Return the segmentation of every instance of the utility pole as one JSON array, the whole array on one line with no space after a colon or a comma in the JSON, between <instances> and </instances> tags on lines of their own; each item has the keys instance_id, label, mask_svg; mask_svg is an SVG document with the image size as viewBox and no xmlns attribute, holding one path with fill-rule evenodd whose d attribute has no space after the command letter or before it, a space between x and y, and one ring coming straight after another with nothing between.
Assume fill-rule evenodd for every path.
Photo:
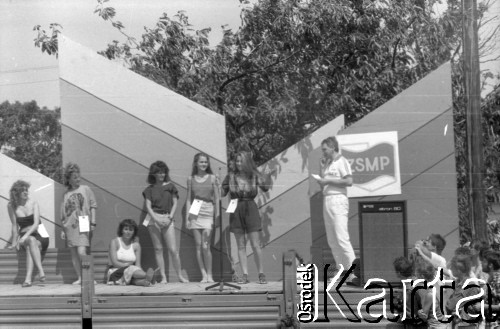
<instances>
[{"instance_id":1,"label":"utility pole","mask_svg":"<svg viewBox=\"0 0 500 329\"><path fill-rule=\"evenodd\" d=\"M478 241L482 240L487 241L487 233L485 203L485 192L483 182L484 176L483 172L484 168L482 140L481 111L480 80L478 41L477 12L477 0L462 0L463 26L464 64L465 88L467 103L466 111L467 125L468 167L469 195L469 217L472 228L472 232L474 240Z\"/></svg>"}]
</instances>

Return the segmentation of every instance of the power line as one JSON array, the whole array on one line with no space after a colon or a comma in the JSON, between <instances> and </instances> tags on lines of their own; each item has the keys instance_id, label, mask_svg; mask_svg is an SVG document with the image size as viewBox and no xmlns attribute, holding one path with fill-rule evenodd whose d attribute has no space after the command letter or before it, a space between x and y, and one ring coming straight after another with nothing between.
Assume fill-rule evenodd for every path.
<instances>
[{"instance_id":1,"label":"power line","mask_svg":"<svg viewBox=\"0 0 500 329\"><path fill-rule=\"evenodd\" d=\"M57 65L53 65L51 66L33 67L29 68L19 69L8 70L4 71L0 71L0 73L17 73L31 71L45 70L50 69L54 69L59 67Z\"/></svg>"},{"instance_id":2,"label":"power line","mask_svg":"<svg viewBox=\"0 0 500 329\"><path fill-rule=\"evenodd\" d=\"M33 84L46 82L59 81L59 79L52 79L48 80L44 80L28 82L15 83L9 84L0 84L0 87L3 86L23 85L24 84Z\"/></svg>"}]
</instances>

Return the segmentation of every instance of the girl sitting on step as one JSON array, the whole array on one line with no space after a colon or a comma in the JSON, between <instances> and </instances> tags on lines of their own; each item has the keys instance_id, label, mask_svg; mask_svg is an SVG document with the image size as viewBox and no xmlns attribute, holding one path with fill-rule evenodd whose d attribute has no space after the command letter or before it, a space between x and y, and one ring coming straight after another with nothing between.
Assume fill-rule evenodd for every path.
<instances>
[{"instance_id":1,"label":"girl sitting on step","mask_svg":"<svg viewBox=\"0 0 500 329\"><path fill-rule=\"evenodd\" d=\"M17 180L12 186L10 190L10 201L7 206L10 219L12 223L12 229L13 245L18 251L21 247L26 250L26 263L27 267L26 274L22 287L28 287L32 286L32 278L34 265L37 267L39 275L38 280L45 283L45 273L42 266L42 256L45 252L49 243L49 238L44 238L38 233L38 229L40 222L40 215L39 206L37 202L29 198L29 190L30 184L21 180Z\"/></svg>"}]
</instances>

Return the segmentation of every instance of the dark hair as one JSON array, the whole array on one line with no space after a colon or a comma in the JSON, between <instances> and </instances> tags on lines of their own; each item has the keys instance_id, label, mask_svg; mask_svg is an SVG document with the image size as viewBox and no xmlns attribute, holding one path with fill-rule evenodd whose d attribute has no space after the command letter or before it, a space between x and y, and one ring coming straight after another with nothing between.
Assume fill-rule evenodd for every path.
<instances>
[{"instance_id":1,"label":"dark hair","mask_svg":"<svg viewBox=\"0 0 500 329\"><path fill-rule=\"evenodd\" d=\"M80 173L80 169L78 165L75 163L70 162L68 163L67 163L64 169L63 180L64 178L64 185L68 188L70 188L71 187L69 181L73 173Z\"/></svg>"},{"instance_id":2,"label":"dark hair","mask_svg":"<svg viewBox=\"0 0 500 329\"><path fill-rule=\"evenodd\" d=\"M484 253L484 257L488 264L489 265L491 264L494 271L498 271L500 268L500 254L497 252L493 250L489 250Z\"/></svg>"},{"instance_id":3,"label":"dark hair","mask_svg":"<svg viewBox=\"0 0 500 329\"><path fill-rule=\"evenodd\" d=\"M483 240L473 243L473 247L476 251L480 259L482 259L485 257L485 253L490 249L489 243L486 241Z\"/></svg>"},{"instance_id":4,"label":"dark hair","mask_svg":"<svg viewBox=\"0 0 500 329\"><path fill-rule=\"evenodd\" d=\"M446 245L446 241L445 240L441 235L437 234L431 234L429 237L429 238L431 242L436 248L436 250L437 254L441 255L441 254L444 249Z\"/></svg>"},{"instance_id":5,"label":"dark hair","mask_svg":"<svg viewBox=\"0 0 500 329\"><path fill-rule=\"evenodd\" d=\"M436 274L436 270L433 265L428 262L422 262L417 266L417 270L418 276L428 281L432 281L434 278Z\"/></svg>"},{"instance_id":6,"label":"dark hair","mask_svg":"<svg viewBox=\"0 0 500 329\"><path fill-rule=\"evenodd\" d=\"M165 173L164 183L170 180L169 175L169 169L165 162L161 161L157 161L153 163L152 163L150 167L148 175L147 182L152 185L156 183L156 178L154 175L158 173Z\"/></svg>"},{"instance_id":7,"label":"dark hair","mask_svg":"<svg viewBox=\"0 0 500 329\"><path fill-rule=\"evenodd\" d=\"M455 250L454 254L457 255L472 257L473 255L473 251L470 247L466 246L460 246Z\"/></svg>"},{"instance_id":8,"label":"dark hair","mask_svg":"<svg viewBox=\"0 0 500 329\"><path fill-rule=\"evenodd\" d=\"M321 145L325 144L329 147L334 149L336 151L334 152L339 152L339 144L337 138L334 136L330 136L332 137L328 137L321 142Z\"/></svg>"},{"instance_id":9,"label":"dark hair","mask_svg":"<svg viewBox=\"0 0 500 329\"><path fill-rule=\"evenodd\" d=\"M18 206L20 203L20 195L25 189L29 189L30 185L28 182L21 180L16 180L18 181L14 182L10 189L10 203L13 209L15 210Z\"/></svg>"},{"instance_id":10,"label":"dark hair","mask_svg":"<svg viewBox=\"0 0 500 329\"><path fill-rule=\"evenodd\" d=\"M453 271L453 267L454 268L464 275L468 277L471 270L472 265L471 260L469 256L461 255L456 255L451 259L450 263L450 267ZM452 274L456 275L456 272Z\"/></svg>"},{"instance_id":11,"label":"dark hair","mask_svg":"<svg viewBox=\"0 0 500 329\"><path fill-rule=\"evenodd\" d=\"M191 176L193 176L197 174L198 172L197 162L199 161L200 157L204 157L207 159L208 165L206 171L206 173L211 174L213 174L213 172L210 165L210 158L206 153L200 152L201 153L197 153L194 157L192 167L192 171Z\"/></svg>"},{"instance_id":12,"label":"dark hair","mask_svg":"<svg viewBox=\"0 0 500 329\"><path fill-rule=\"evenodd\" d=\"M408 258L402 256L397 258L396 258L393 263L393 264L395 271L405 278L408 278L412 276L413 270L413 262L408 259Z\"/></svg>"},{"instance_id":13,"label":"dark hair","mask_svg":"<svg viewBox=\"0 0 500 329\"><path fill-rule=\"evenodd\" d=\"M138 232L138 226L134 220L130 219L125 219L121 221L118 227L117 234L120 238L123 234L123 231L124 227L132 227L134 231L133 235L131 239L133 242Z\"/></svg>"}]
</instances>

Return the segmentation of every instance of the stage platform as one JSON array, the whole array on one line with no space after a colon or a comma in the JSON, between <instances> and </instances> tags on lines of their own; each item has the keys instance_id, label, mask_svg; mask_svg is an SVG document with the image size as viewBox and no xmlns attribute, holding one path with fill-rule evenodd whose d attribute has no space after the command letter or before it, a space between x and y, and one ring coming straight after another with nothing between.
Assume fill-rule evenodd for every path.
<instances>
[{"instance_id":1,"label":"stage platform","mask_svg":"<svg viewBox=\"0 0 500 329\"><path fill-rule=\"evenodd\" d=\"M150 287L128 286L112 286L104 284L94 285L95 293L91 299L91 321L86 323L82 317L85 300L82 296L82 290L80 286L68 284L48 284L36 283L31 287L23 288L19 285L0 285L0 328L83 328L91 322L94 328L280 328L280 322L286 307L286 300L283 281L275 281L263 285L255 282L239 286L241 290L226 287L222 292L216 287L207 291L208 283L180 283L158 284ZM385 328L399 326L388 322L378 324L360 323L353 323L343 318L333 306L328 304L328 315L331 322L321 323L301 324L302 328L370 328L374 327ZM341 290L348 303L354 303L371 294L358 287L346 287ZM292 301L294 308L299 296L295 295ZM323 315L323 308L320 304L319 314ZM323 291L323 284L320 283L319 291ZM347 315L347 309L342 305L343 310ZM318 299L323 300L322 293Z\"/></svg>"},{"instance_id":2,"label":"stage platform","mask_svg":"<svg viewBox=\"0 0 500 329\"><path fill-rule=\"evenodd\" d=\"M34 282L32 287L22 288L20 284L12 284L0 283L0 328L90 328L136 328L284 328L281 320L288 317L295 318L299 296L297 292L295 255L287 252L283 258L283 280L261 284L254 282L240 286L241 290L224 286L221 291L219 285L209 290L204 289L213 284L201 282L157 284L151 287L129 286L116 286L99 283L94 286L91 267L82 266L83 286L51 281L44 283ZM352 322L345 318L328 298L326 308L330 322L301 324L301 328L393 328L399 325L386 321L376 324L364 322ZM347 305L356 310L357 303L364 298L379 293L374 291L365 291L360 287L342 286L340 295L333 288L331 292L345 314L350 314ZM319 281L318 292L318 312L321 319L325 313L323 283ZM375 305L373 312L381 311L381 307ZM81 265L89 264L86 259Z\"/></svg>"},{"instance_id":3,"label":"stage platform","mask_svg":"<svg viewBox=\"0 0 500 329\"><path fill-rule=\"evenodd\" d=\"M148 287L130 285L124 286L114 285L110 285L99 283L95 285L95 296L156 296L179 295L197 295L244 294L281 294L283 291L283 282L269 282L266 284L262 284L251 282L249 284L239 285L242 288L239 290L227 287L220 293L218 286L207 291L204 289L214 283L176 283L158 284ZM65 284L48 284L35 282L32 287L22 288L21 285L10 285L4 284L0 285L0 297L45 297L49 296L54 297L81 296L81 288L79 285Z\"/></svg>"}]
</instances>

